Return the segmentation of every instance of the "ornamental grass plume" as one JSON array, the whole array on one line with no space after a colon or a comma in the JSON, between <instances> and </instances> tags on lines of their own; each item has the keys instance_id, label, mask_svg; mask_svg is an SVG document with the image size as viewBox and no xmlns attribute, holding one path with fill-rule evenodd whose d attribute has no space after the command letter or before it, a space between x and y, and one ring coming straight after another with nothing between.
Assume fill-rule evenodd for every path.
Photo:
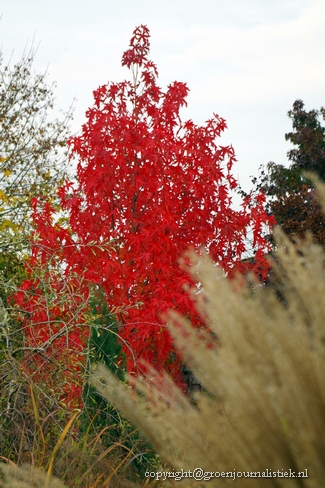
<instances>
[{"instance_id":1,"label":"ornamental grass plume","mask_svg":"<svg viewBox=\"0 0 325 488\"><path fill-rule=\"evenodd\" d=\"M197 330L182 316L174 311L168 313L167 321L176 346L202 385L202 391L195 393L192 399L187 399L165 374L151 370L149 381L130 379L133 388L123 385L103 367L98 366L94 372L94 383L100 392L120 409L133 423L139 427L159 453L169 469L169 474L147 473L149 477L171 482L178 472L200 468L204 471L218 473L207 480L196 481L192 478L184 478L176 483L182 486L233 486L235 477L240 487L319 487L325 484L325 302L324 250L309 240L293 243L277 228L275 235L277 246L274 269L278 277L281 299L271 287L259 286L252 282L243 287L230 282L206 255L187 254L185 262L192 262L187 271L201 284L200 293L197 288L189 291L207 325L207 330ZM319 190L324 204L325 191L323 186Z\"/></svg>"},{"instance_id":2,"label":"ornamental grass plume","mask_svg":"<svg viewBox=\"0 0 325 488\"><path fill-rule=\"evenodd\" d=\"M55 477L48 477L46 472L27 464L20 467L10 463L8 464L1 464L0 469L4 476L4 484L0 481L0 487L4 486L6 488L66 488L62 482Z\"/></svg>"}]
</instances>

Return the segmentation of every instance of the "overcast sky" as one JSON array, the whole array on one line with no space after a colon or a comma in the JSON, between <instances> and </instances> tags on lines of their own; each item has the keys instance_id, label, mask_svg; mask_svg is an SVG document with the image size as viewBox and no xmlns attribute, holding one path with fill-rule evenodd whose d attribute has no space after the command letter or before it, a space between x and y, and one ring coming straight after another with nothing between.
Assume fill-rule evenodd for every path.
<instances>
[{"instance_id":1,"label":"overcast sky","mask_svg":"<svg viewBox=\"0 0 325 488\"><path fill-rule=\"evenodd\" d=\"M159 85L163 87L174 80L186 82L191 90L184 118L190 118L199 125L215 112L227 120L228 129L221 143L234 145L238 160L234 172L245 189L249 188L249 176L257 173L259 165L271 161L286 164L286 153L290 148L283 135L292 128L287 113L296 99L303 99L307 109L319 108L325 104L325 0L166 0L159 2L147 0L1 0L0 42L6 62L13 53L13 60L19 59L28 41L38 47L34 67L39 72L48 68L48 80L57 82L57 107L66 110L75 97L75 116L72 127L73 132L78 131L84 121L84 113L92 103L92 90L109 81L121 81L129 76L128 70L121 67L121 55L127 48L133 29L140 24L146 24L151 32L151 59L158 65Z\"/></svg>"}]
</instances>

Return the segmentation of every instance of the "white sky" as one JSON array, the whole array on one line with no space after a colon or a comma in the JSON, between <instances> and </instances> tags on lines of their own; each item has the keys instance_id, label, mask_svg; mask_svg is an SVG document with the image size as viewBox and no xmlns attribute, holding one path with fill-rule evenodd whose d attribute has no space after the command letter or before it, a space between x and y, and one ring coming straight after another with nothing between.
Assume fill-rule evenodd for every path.
<instances>
[{"instance_id":1,"label":"white sky","mask_svg":"<svg viewBox=\"0 0 325 488\"><path fill-rule=\"evenodd\" d=\"M49 81L57 81L57 107L65 110L76 97L73 132L77 132L84 121L84 113L92 103L92 90L109 81L121 81L129 76L128 70L121 67L121 55L127 48L133 29L140 24L147 24L151 32L151 59L158 65L159 85L163 87L174 80L186 82L191 90L184 117L200 125L215 112L227 120L228 128L221 142L234 145L238 160L234 172L246 190L250 188L249 175L257 175L258 166L272 160L286 165L286 153L290 148L283 135L292 128L286 113L298 97L304 101L307 109L318 109L325 104L325 0L165 0L161 2L144 0L1 0L0 42L6 62L14 50L13 60L19 59L28 41L38 48L34 65L37 72L42 72L48 67Z\"/></svg>"}]
</instances>

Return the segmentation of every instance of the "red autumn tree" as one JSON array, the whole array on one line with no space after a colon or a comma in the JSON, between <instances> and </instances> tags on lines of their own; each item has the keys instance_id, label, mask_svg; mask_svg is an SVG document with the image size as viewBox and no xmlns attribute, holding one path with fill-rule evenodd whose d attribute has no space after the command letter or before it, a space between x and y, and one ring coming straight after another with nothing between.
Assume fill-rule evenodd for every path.
<instances>
[{"instance_id":1,"label":"red autumn tree","mask_svg":"<svg viewBox=\"0 0 325 488\"><path fill-rule=\"evenodd\" d=\"M48 212L35 214L39 239L34 251L34 263L49 260L64 263L64 276L83 276L83 283L95 283L103 289L110 307L116 314L119 325L119 332L128 361L129 370L137 373L140 359L148 361L157 368L166 368L180 382L179 362L163 320L163 314L170 308L178 309L181 314L188 314L194 323L200 322L184 288L191 281L179 264L179 259L189 246L198 250L202 245L228 274L244 268L241 259L246 250L248 233L253 235L252 244L255 255L254 267L256 272L264 278L268 268L263 253L268 248L262 232L264 226L272 224L264 210L264 197L260 194L254 202L246 198L239 212L231 208L231 192L237 185L231 171L235 158L233 147L218 145L217 140L226 127L225 120L215 115L202 126L197 126L190 120L182 121L181 114L189 91L185 83L175 82L170 84L165 92L157 85L157 68L149 58L149 29L143 25L135 29L128 48L121 61L132 72L132 80L100 86L94 93L94 105L87 112L87 121L83 127L81 135L70 139L71 157L77 158L77 185L67 183L60 191L62 206L69 214L69 224L73 237L59 226L52 224Z\"/></svg>"}]
</instances>

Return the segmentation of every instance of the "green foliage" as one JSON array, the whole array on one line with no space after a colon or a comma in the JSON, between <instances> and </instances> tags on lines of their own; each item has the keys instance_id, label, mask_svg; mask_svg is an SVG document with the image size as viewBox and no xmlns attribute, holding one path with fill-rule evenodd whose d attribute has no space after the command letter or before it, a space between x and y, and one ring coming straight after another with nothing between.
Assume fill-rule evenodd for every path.
<instances>
[{"instance_id":1,"label":"green foliage","mask_svg":"<svg viewBox=\"0 0 325 488\"><path fill-rule=\"evenodd\" d=\"M9 250L5 250L0 251L0 297L5 307L9 306L8 299L8 295L15 291L22 282L26 277L26 271L24 267L24 262L23 258L16 253Z\"/></svg>"},{"instance_id":2,"label":"green foliage","mask_svg":"<svg viewBox=\"0 0 325 488\"><path fill-rule=\"evenodd\" d=\"M289 141L296 147L288 152L288 158L291 163L291 169L301 171L310 171L317 175L323 182L325 179L325 127L322 126L319 119L320 115L325 122L325 110L322 106L319 111L317 110L305 111L303 100L296 100L293 105L293 109L288 112L288 115L292 121L293 131L285 135L285 139Z\"/></svg>"},{"instance_id":3,"label":"green foliage","mask_svg":"<svg viewBox=\"0 0 325 488\"><path fill-rule=\"evenodd\" d=\"M34 197L54 196L55 190L63 181L66 175L66 156L65 151L68 132L68 122L71 117L71 112L65 115L62 121L55 118L50 121L49 117L54 105L53 85L49 86L46 81L46 73L34 75L33 70L34 51L29 51L15 66L5 65L0 52L0 230L11 229L14 234L18 231L30 227L29 217L31 213L30 201Z\"/></svg>"},{"instance_id":4,"label":"green foliage","mask_svg":"<svg viewBox=\"0 0 325 488\"><path fill-rule=\"evenodd\" d=\"M308 112L304 110L304 103L300 100L296 100L293 105L293 109L288 112L288 116L292 121L293 131L285 134L285 139L291 142L295 147L287 153L288 159L291 163L289 167L271 162L267 164L266 169L261 165L259 178L255 177L252 179L253 183L269 197L280 197L284 194L291 193L299 190L304 185L312 186L310 181L304 176L304 171L311 171L318 176L321 180L325 180L325 127L322 126L319 120L320 114L325 121L325 109L321 107L320 111L312 110Z\"/></svg>"},{"instance_id":5,"label":"green foliage","mask_svg":"<svg viewBox=\"0 0 325 488\"><path fill-rule=\"evenodd\" d=\"M86 380L83 394L84 406L80 421L80 432L86 437L100 437L102 449L113 448L113 454L116 459L127 457L129 466L127 470L128 475L143 476L147 469L152 469L157 463L157 458L151 447L133 425L124 417L120 413L111 402L101 395L90 383ZM89 352L86 376L88 378L90 370L97 364L103 364L111 371L114 376L122 382L126 382L126 362L121 343L118 337L119 331L115 318L110 312L106 300L105 293L101 290L95 290L90 301L90 308L93 318L89 340Z\"/></svg>"},{"instance_id":6,"label":"green foliage","mask_svg":"<svg viewBox=\"0 0 325 488\"><path fill-rule=\"evenodd\" d=\"M301 171L293 168L292 167L288 168L280 164L276 164L273 162L269 162L265 168L261 165L259 178L256 177L252 179L253 184L257 185L257 188L263 190L268 197L274 197L278 198L287 193L291 193L301 186L302 183L306 181L302 176Z\"/></svg>"},{"instance_id":7,"label":"green foliage","mask_svg":"<svg viewBox=\"0 0 325 488\"><path fill-rule=\"evenodd\" d=\"M88 365L87 366L86 378L88 378L91 366L99 362L107 366L119 379L123 380L125 375L125 369L123 363L117 361L122 357L122 348L117 338L118 332L117 323L109 311L103 291L96 291L93 296L90 302L90 308L93 318L89 339ZM122 426L122 422L119 421L118 414L109 402L96 392L96 390L86 381L83 393L84 402L83 419L81 423L81 432L86 431L90 424L92 432L96 433L100 432L106 425L111 424L115 432L109 431L104 432L103 439L104 444L108 444L111 440L111 436L118 438L117 428Z\"/></svg>"},{"instance_id":8,"label":"green foliage","mask_svg":"<svg viewBox=\"0 0 325 488\"><path fill-rule=\"evenodd\" d=\"M16 457L21 440L21 434L24 427L24 422L21 410L25 394L23 386L24 382L21 374L19 361L22 357L23 335L20 324L16 319L15 314L11 314L11 305L8 297L20 284L25 277L25 271L22 258L14 252L10 251L5 248L0 253L0 410L1 414L0 419L0 456Z\"/></svg>"}]
</instances>

